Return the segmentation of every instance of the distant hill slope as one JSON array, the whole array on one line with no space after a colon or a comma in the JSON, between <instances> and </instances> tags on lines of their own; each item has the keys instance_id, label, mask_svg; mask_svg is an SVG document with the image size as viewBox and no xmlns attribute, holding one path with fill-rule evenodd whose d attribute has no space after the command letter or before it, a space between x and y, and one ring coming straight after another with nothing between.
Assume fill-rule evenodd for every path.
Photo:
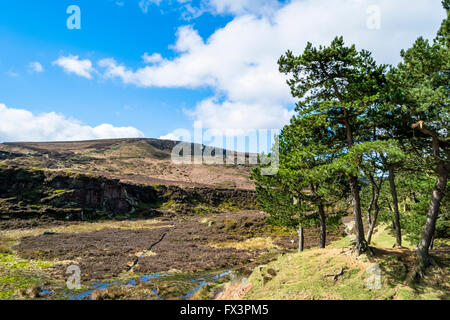
<instances>
[{"instance_id":1,"label":"distant hill slope","mask_svg":"<svg viewBox=\"0 0 450 320\"><path fill-rule=\"evenodd\" d=\"M172 150L179 143L174 141L154 139L134 138L132 139L117 139L65 142L12 142L0 144L0 164L4 165L53 170L62 170L71 172L98 175L121 180L128 183L150 184L200 186L205 186L225 188L254 189L253 183L249 180L251 165L250 159L255 160L256 154L228 152L229 161L233 160L230 165L219 164L215 165L197 164L176 164L171 161ZM192 155L194 150L211 152L210 147L196 144L190 144ZM217 152L225 157L228 151L221 149L216 149L213 155ZM238 164L234 162L238 158L246 164Z\"/></svg>"}]
</instances>

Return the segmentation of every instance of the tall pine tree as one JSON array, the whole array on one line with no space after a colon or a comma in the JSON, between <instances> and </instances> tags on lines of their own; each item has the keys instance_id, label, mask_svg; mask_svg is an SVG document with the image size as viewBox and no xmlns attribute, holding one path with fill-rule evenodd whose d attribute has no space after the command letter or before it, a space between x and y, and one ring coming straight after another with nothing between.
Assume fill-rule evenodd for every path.
<instances>
[{"instance_id":1,"label":"tall pine tree","mask_svg":"<svg viewBox=\"0 0 450 320\"><path fill-rule=\"evenodd\" d=\"M436 38L432 43L422 38L417 39L412 48L401 52L402 62L388 74L388 78L395 91L393 98L395 102L392 112L403 112L407 114L406 119L414 131L414 135L411 139L411 150L416 153L423 162L424 167L433 170L437 176L437 181L432 193L424 231L418 247L418 252L421 272L430 264L429 249L435 233L436 223L440 210L441 202L445 194L450 166L450 148L449 131L450 109L449 105L450 61L449 45L450 41L450 0L446 0L442 2L447 12L447 17L443 22Z\"/></svg>"},{"instance_id":2,"label":"tall pine tree","mask_svg":"<svg viewBox=\"0 0 450 320\"><path fill-rule=\"evenodd\" d=\"M298 99L297 109L319 122L325 119L335 130L336 136L334 149L340 149L342 154L348 153L356 144L364 142L361 135L365 124L365 117L371 105L379 100L385 70L385 66L378 66L368 51L356 51L355 46L346 47L342 37L336 37L329 46L316 48L309 42L301 56L295 56L290 50L279 59L280 71L292 77L287 81L293 96ZM356 249L358 254L368 250L368 245L365 239L361 208L359 170L351 170L347 177L353 200L353 209L356 231Z\"/></svg>"}]
</instances>

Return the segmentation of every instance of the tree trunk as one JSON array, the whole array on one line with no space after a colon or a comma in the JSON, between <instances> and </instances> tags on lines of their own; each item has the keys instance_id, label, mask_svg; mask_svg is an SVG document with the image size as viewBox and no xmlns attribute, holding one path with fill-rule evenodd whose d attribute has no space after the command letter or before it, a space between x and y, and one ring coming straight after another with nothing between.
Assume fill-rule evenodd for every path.
<instances>
[{"instance_id":1,"label":"tree trunk","mask_svg":"<svg viewBox=\"0 0 450 320\"><path fill-rule=\"evenodd\" d=\"M367 243L370 244L376 224L378 215L379 213L379 208L377 203L376 203L373 217L371 225L370 224L369 229L367 237Z\"/></svg>"},{"instance_id":2,"label":"tree trunk","mask_svg":"<svg viewBox=\"0 0 450 320\"><path fill-rule=\"evenodd\" d=\"M371 193L371 200L368 207L367 214L367 219L369 226L372 224L372 216L371 214L374 206L374 202L375 198L376 187L372 184Z\"/></svg>"},{"instance_id":3,"label":"tree trunk","mask_svg":"<svg viewBox=\"0 0 450 320\"><path fill-rule=\"evenodd\" d=\"M320 225L320 240L319 247L321 248L325 248L326 244L326 219L324 207L321 203L318 207L319 211Z\"/></svg>"},{"instance_id":4,"label":"tree trunk","mask_svg":"<svg viewBox=\"0 0 450 320\"><path fill-rule=\"evenodd\" d=\"M448 177L448 170L445 166L442 160L438 163L438 179L433 191L431 200L429 206L426 222L425 228L420 242L418 248L418 255L421 269L424 270L430 265L429 251L435 231L436 221L438 217L440 206L441 201L445 193L446 186Z\"/></svg>"},{"instance_id":5,"label":"tree trunk","mask_svg":"<svg viewBox=\"0 0 450 320\"><path fill-rule=\"evenodd\" d=\"M359 184L356 176L350 176L350 183L351 191L353 199L353 211L355 220L356 238L356 250L358 255L366 251L368 247L366 240L365 241L364 228L362 219L361 206L360 197Z\"/></svg>"},{"instance_id":6,"label":"tree trunk","mask_svg":"<svg viewBox=\"0 0 450 320\"><path fill-rule=\"evenodd\" d=\"M396 187L395 182L395 174L392 165L390 165L389 168L389 181L392 198L393 206L394 218L394 222L396 234L396 245L401 247L402 243L401 227L400 222L400 214L398 204L398 199Z\"/></svg>"},{"instance_id":7,"label":"tree trunk","mask_svg":"<svg viewBox=\"0 0 450 320\"><path fill-rule=\"evenodd\" d=\"M434 241L435 237L433 236L431 240L430 247L429 245L429 250L433 250L434 246Z\"/></svg>"},{"instance_id":8,"label":"tree trunk","mask_svg":"<svg viewBox=\"0 0 450 320\"><path fill-rule=\"evenodd\" d=\"M299 252L303 252L304 248L304 236L303 227L304 226L300 225L297 231L298 232L299 240L299 245L298 250Z\"/></svg>"},{"instance_id":9,"label":"tree trunk","mask_svg":"<svg viewBox=\"0 0 450 320\"><path fill-rule=\"evenodd\" d=\"M379 208L378 204L381 188L383 182L382 180L379 187L374 186L375 192L375 198L373 199L374 213L372 220L369 226L369 229L367 237L367 243L370 244L376 224L379 212Z\"/></svg>"},{"instance_id":10,"label":"tree trunk","mask_svg":"<svg viewBox=\"0 0 450 320\"><path fill-rule=\"evenodd\" d=\"M358 181L358 177L354 175L350 175L349 180L353 201L353 211L355 220L356 238L356 251L358 255L368 250L368 246L365 239L364 228L362 218L361 206L359 185ZM352 128L351 128L349 120L349 115L348 110L344 107L344 122L346 129L346 137L348 148L351 149L354 144Z\"/></svg>"},{"instance_id":11,"label":"tree trunk","mask_svg":"<svg viewBox=\"0 0 450 320\"><path fill-rule=\"evenodd\" d=\"M438 217L441 201L444 196L447 182L450 163L442 159L440 155L440 141L436 133L424 128L422 120L412 126L412 128L432 137L433 155L437 162L437 166L438 178L432 194L429 206L425 227L417 252L420 264L419 266L422 272L430 265L429 249L431 245L435 232L436 222Z\"/></svg>"}]
</instances>

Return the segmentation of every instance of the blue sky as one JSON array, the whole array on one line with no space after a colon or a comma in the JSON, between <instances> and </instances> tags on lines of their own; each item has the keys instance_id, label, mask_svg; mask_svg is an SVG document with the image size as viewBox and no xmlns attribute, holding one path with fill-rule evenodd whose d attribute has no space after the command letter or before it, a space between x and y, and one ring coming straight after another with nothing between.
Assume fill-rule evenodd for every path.
<instances>
[{"instance_id":1,"label":"blue sky","mask_svg":"<svg viewBox=\"0 0 450 320\"><path fill-rule=\"evenodd\" d=\"M181 128L192 132L194 121L201 121L204 128L231 136L242 136L255 129L280 129L292 116L293 103L283 77L278 73L276 61L288 48L299 54L309 40L315 44L326 44L336 35L343 35L347 42L372 51L380 63L398 63L400 49L409 47L418 36L433 38L444 16L440 1L418 0L413 2L404 0L297 0L287 1L265 0L94 0L64 0L14 1L0 1L0 141L32 140L36 141L141 136L156 138L180 138L176 130ZM81 11L81 30L69 30L65 24L69 16L66 11L70 5L78 5Z\"/></svg>"},{"instance_id":2,"label":"blue sky","mask_svg":"<svg viewBox=\"0 0 450 320\"><path fill-rule=\"evenodd\" d=\"M0 6L0 37L2 45L0 56L0 101L10 107L25 109L37 113L54 111L80 120L89 125L94 126L105 122L120 126L133 126L139 128L147 137L157 137L179 127L189 127L190 123L183 114L182 107L189 108L195 106L195 102L211 93L208 88L193 91L184 89L172 90L164 88L139 88L122 84L118 82L90 81L75 75L69 75L51 63L59 57L70 54L94 60L112 56L129 65L135 67L142 65L141 58L144 52L155 51L170 57L174 53L167 47L174 42L177 28L185 23L177 11L160 14L158 7L153 6L148 14L143 14L137 1L126 1L124 6L117 6L114 1L101 0L91 1L63 1L46 0L42 1L26 1L26 5L15 1L1 1ZM210 15L204 15L194 22L202 34L206 37L231 18L221 17L217 19ZM81 30L68 30L66 26L66 8L74 3L80 6L82 22ZM30 72L29 63L33 61L39 61L46 71L39 73Z\"/></svg>"}]
</instances>

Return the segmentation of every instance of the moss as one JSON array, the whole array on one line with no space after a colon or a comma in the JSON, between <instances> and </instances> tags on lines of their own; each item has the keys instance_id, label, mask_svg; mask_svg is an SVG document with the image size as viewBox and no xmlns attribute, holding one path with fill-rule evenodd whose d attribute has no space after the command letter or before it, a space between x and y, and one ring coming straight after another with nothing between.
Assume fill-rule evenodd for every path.
<instances>
[{"instance_id":1,"label":"moss","mask_svg":"<svg viewBox=\"0 0 450 320\"><path fill-rule=\"evenodd\" d=\"M297 232L295 231L290 228L278 226L268 226L269 230L269 231L272 235L281 236L288 236L297 235Z\"/></svg>"},{"instance_id":2,"label":"moss","mask_svg":"<svg viewBox=\"0 0 450 320\"><path fill-rule=\"evenodd\" d=\"M204 204L198 204L200 205L196 205L193 209L193 213L201 215L202 214L210 214L214 212L215 210L212 206Z\"/></svg>"},{"instance_id":3,"label":"moss","mask_svg":"<svg viewBox=\"0 0 450 320\"><path fill-rule=\"evenodd\" d=\"M37 260L28 260L20 258L14 253L0 253L0 268L7 268L11 270L18 269L44 269L53 266L56 262ZM37 251L36 256L40 256L38 255L42 253Z\"/></svg>"},{"instance_id":4,"label":"moss","mask_svg":"<svg viewBox=\"0 0 450 320\"><path fill-rule=\"evenodd\" d=\"M36 284L39 280L35 277L25 276L19 272L14 272L0 278L0 299L9 299L14 297L14 296L19 294L19 290L28 288Z\"/></svg>"},{"instance_id":5,"label":"moss","mask_svg":"<svg viewBox=\"0 0 450 320\"><path fill-rule=\"evenodd\" d=\"M158 184L159 185L153 185L153 187L156 191L160 191L164 189L166 186Z\"/></svg>"},{"instance_id":6,"label":"moss","mask_svg":"<svg viewBox=\"0 0 450 320\"><path fill-rule=\"evenodd\" d=\"M166 202L161 205L162 210L163 209L166 209L167 210L172 208L176 206L174 205L176 205L174 200L170 200Z\"/></svg>"},{"instance_id":7,"label":"moss","mask_svg":"<svg viewBox=\"0 0 450 320\"><path fill-rule=\"evenodd\" d=\"M163 205L164 204L160 201L158 201L153 203L139 202L138 205L139 207L145 209L158 209L162 207Z\"/></svg>"},{"instance_id":8,"label":"moss","mask_svg":"<svg viewBox=\"0 0 450 320\"><path fill-rule=\"evenodd\" d=\"M224 211L239 211L240 209L236 204L229 202L224 202L218 206L218 209Z\"/></svg>"},{"instance_id":9,"label":"moss","mask_svg":"<svg viewBox=\"0 0 450 320\"><path fill-rule=\"evenodd\" d=\"M5 299L9 298L14 294L15 290L10 290L8 291L0 291L0 299Z\"/></svg>"},{"instance_id":10,"label":"moss","mask_svg":"<svg viewBox=\"0 0 450 320\"><path fill-rule=\"evenodd\" d=\"M8 275L9 276L0 277L0 283L4 284L7 283L21 283L28 281L28 279L24 277L16 277Z\"/></svg>"}]
</instances>

